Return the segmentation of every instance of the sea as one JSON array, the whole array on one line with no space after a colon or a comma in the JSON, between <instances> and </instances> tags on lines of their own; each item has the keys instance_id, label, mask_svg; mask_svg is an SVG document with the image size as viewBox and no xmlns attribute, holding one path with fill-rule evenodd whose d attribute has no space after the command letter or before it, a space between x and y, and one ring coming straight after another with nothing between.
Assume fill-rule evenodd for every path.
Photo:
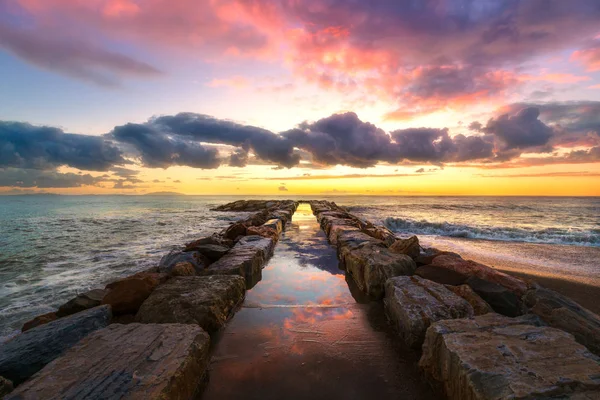
<instances>
[{"instance_id":1,"label":"sea","mask_svg":"<svg viewBox=\"0 0 600 400\"><path fill-rule=\"evenodd\" d=\"M244 196L96 196L17 195L0 197L0 343L18 333L23 323L37 315L52 311L77 294L90 289L103 287L106 283L156 265L163 255L185 243L223 229L234 221L245 218L248 214L210 211L215 206L243 198L260 198ZM548 268L554 272L578 276L584 281L600 285L600 267L596 261L600 251L600 197L444 197L286 196L298 200L327 199L347 208L355 214L387 227L402 236L417 234L423 243L441 243L460 249L471 248L497 252L503 257L527 261L532 248L544 257L537 256L539 268ZM584 254L583 262L552 262L554 254ZM517 247L521 242L529 247Z\"/></svg>"}]
</instances>

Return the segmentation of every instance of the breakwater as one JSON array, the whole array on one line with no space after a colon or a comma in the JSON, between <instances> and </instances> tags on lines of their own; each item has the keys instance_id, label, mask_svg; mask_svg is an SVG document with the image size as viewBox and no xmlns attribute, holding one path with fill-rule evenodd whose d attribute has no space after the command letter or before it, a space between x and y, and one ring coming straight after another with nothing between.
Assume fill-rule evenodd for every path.
<instances>
[{"instance_id":1,"label":"breakwater","mask_svg":"<svg viewBox=\"0 0 600 400\"><path fill-rule=\"evenodd\" d=\"M430 396L410 379L410 367L396 375L384 371L403 357L359 322L364 310L349 304L351 297L343 293L303 305L290 296L281 304L283 294L272 277L261 282L263 270L298 206L295 201L239 201L219 207L219 211L255 213L211 236L196 240L164 256L158 266L78 296L51 313L36 318L24 325L23 333L0 347L0 381L7 393L13 383L17 388L6 398L193 398L201 395L212 360L233 358L223 349L263 346L234 336L237 330L247 333L248 323L261 332L273 327L273 319L297 309L296 322L316 323L319 328L290 327L290 319L282 317L281 328L306 338L280 338L259 354L261 358L277 357L277 365L297 378L283 376L263 387L265 391L276 386L282 393L302 381L319 384L318 371L345 367L351 375L353 363L341 363L339 356L355 353L360 365L381 360L347 382L326 385L328 398L343 393L357 393L351 381L358 381L364 386L377 385L371 392L398 398L398 386L412 386L411 392L402 394L416 399ZM507 275L454 254L421 247L417 238L400 239L385 227L375 225L328 201L309 201L311 209L336 254L354 298L374 306L383 305L395 335L405 348L418 354L421 376L450 399L567 398L597 399L600 385L599 344L600 318L565 297L530 282ZM256 360L246 363L217 364L213 368L217 385L208 385L207 398L235 398L244 391L227 391L260 372ZM291 354L309 353L315 363L305 369L302 364L289 369L295 358L280 350L288 339ZM323 252L311 251L289 241L284 250L307 258L329 257ZM213 343L226 326L232 325L236 330ZM270 309L270 321L262 321L259 310ZM309 387L299 386L295 394L312 395ZM284 258L270 268L286 268ZM231 318L243 306L241 321ZM324 329L328 324L338 326L334 331ZM243 366L245 374L233 374ZM306 344L320 347L307 351Z\"/></svg>"}]
</instances>

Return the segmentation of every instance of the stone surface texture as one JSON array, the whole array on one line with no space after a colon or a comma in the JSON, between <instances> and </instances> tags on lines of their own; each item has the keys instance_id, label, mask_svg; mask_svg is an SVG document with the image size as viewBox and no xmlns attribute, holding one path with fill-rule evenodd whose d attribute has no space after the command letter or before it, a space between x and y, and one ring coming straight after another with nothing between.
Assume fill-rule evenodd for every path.
<instances>
[{"instance_id":1,"label":"stone surface texture","mask_svg":"<svg viewBox=\"0 0 600 400\"><path fill-rule=\"evenodd\" d=\"M245 296L245 282L243 278L238 276L220 276L216 275L203 277L176 277L158 287L142 305L136 316L136 321L143 323L169 323L196 324L209 332L214 332L221 328L234 313L241 304Z\"/></svg>"},{"instance_id":2,"label":"stone surface texture","mask_svg":"<svg viewBox=\"0 0 600 400\"><path fill-rule=\"evenodd\" d=\"M548 289L540 288L538 289L530 290L523 298L525 304L528 308L530 312L535 314L542 318L545 322L551 326L565 331L570 333L575 337L577 341L585 346L591 351L600 356L600 316L592 312L581 306L572 300L558 293Z\"/></svg>"},{"instance_id":3,"label":"stone surface texture","mask_svg":"<svg viewBox=\"0 0 600 400\"><path fill-rule=\"evenodd\" d=\"M109 306L104 305L80 312L67 317L61 318L44 325L39 326L21 334L0 345L0 375L10 380L17 385L21 383L43 368L47 364L61 355L67 350L93 331L103 328L110 324L112 316Z\"/></svg>"},{"instance_id":4,"label":"stone surface texture","mask_svg":"<svg viewBox=\"0 0 600 400\"><path fill-rule=\"evenodd\" d=\"M472 306L465 300L452 292L442 285L416 276L402 276L389 279L385 285L385 297L384 302L386 313L393 324L397 329L399 335L409 347L419 348L423 342L427 328L434 322L439 320L472 317L474 313Z\"/></svg>"},{"instance_id":5,"label":"stone surface texture","mask_svg":"<svg viewBox=\"0 0 600 400\"><path fill-rule=\"evenodd\" d=\"M159 284L166 279L166 275L153 273L141 273L111 283L106 286L109 291L103 299L101 303L110 305L112 310L115 315L129 314L136 313L142 304Z\"/></svg>"},{"instance_id":6,"label":"stone surface texture","mask_svg":"<svg viewBox=\"0 0 600 400\"><path fill-rule=\"evenodd\" d=\"M476 293L472 290L470 286L466 285L455 286L449 285L445 285L447 289L448 289L460 297L464 299L472 306L474 311L474 316L483 315L489 313L493 311L492 307Z\"/></svg>"},{"instance_id":7,"label":"stone surface texture","mask_svg":"<svg viewBox=\"0 0 600 400\"><path fill-rule=\"evenodd\" d=\"M390 250L394 252L407 255L414 259L420 255L420 250L421 248L417 236L413 236L407 239L398 239L393 242L390 246Z\"/></svg>"},{"instance_id":8,"label":"stone surface texture","mask_svg":"<svg viewBox=\"0 0 600 400\"><path fill-rule=\"evenodd\" d=\"M200 327L193 325L167 324L134 324L126 325L114 324L88 336L64 355L48 365L29 381L19 387L7 398L12 399L63 399L68 400L95 399L190 399L197 395L204 379L209 357L210 338Z\"/></svg>"},{"instance_id":9,"label":"stone surface texture","mask_svg":"<svg viewBox=\"0 0 600 400\"><path fill-rule=\"evenodd\" d=\"M58 319L58 317L55 312L49 312L51 313L44 314L36 317L29 321L25 322L21 330L23 332L24 332L41 325L46 324L57 319Z\"/></svg>"},{"instance_id":10,"label":"stone surface texture","mask_svg":"<svg viewBox=\"0 0 600 400\"><path fill-rule=\"evenodd\" d=\"M390 278L402 275L412 275L416 267L415 263L409 256L392 252L384 247L366 245L343 253L343 262L347 271L351 274L358 287L364 292L377 299L383 298L384 293L384 286L386 281Z\"/></svg>"},{"instance_id":11,"label":"stone surface texture","mask_svg":"<svg viewBox=\"0 0 600 400\"><path fill-rule=\"evenodd\" d=\"M92 308L96 307L101 305L102 300L109 290L103 289L95 289L78 295L66 303L60 306L56 314L59 318Z\"/></svg>"},{"instance_id":12,"label":"stone surface texture","mask_svg":"<svg viewBox=\"0 0 600 400\"><path fill-rule=\"evenodd\" d=\"M447 320L434 323L428 329L419 366L424 373L439 384L450 400L525 399L587 399L600 398L600 359L576 342L570 334L550 327L532 325L522 318L509 318L492 313L466 320Z\"/></svg>"}]
</instances>

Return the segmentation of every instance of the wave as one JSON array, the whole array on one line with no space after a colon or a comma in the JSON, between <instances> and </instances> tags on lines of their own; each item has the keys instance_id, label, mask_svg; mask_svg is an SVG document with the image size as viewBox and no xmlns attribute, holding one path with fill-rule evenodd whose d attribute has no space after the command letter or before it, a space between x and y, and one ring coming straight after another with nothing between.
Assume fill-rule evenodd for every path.
<instances>
[{"instance_id":1,"label":"wave","mask_svg":"<svg viewBox=\"0 0 600 400\"><path fill-rule=\"evenodd\" d=\"M417 220L389 217L384 220L384 226L397 233L431 235L464 238L538 243L578 245L583 246L600 246L600 229L583 230L558 228L546 228L538 230L503 226L475 226L442 222L432 222L425 220Z\"/></svg>"}]
</instances>

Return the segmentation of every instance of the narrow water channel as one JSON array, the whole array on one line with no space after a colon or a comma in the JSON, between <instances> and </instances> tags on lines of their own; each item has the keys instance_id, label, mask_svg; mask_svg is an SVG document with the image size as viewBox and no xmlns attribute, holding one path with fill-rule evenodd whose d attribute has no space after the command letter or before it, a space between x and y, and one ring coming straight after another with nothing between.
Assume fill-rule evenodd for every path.
<instances>
[{"instance_id":1,"label":"narrow water channel","mask_svg":"<svg viewBox=\"0 0 600 400\"><path fill-rule=\"evenodd\" d=\"M335 249L331 247L307 204L301 204L276 247L274 255L263 270L261 281L247 293L243 307L215 339L212 361L209 370L209 380L202 399L369 399L433 399L437 398L422 381L417 369L418 356L397 343L387 323L380 303L370 302L359 295L338 265Z\"/></svg>"}]
</instances>

